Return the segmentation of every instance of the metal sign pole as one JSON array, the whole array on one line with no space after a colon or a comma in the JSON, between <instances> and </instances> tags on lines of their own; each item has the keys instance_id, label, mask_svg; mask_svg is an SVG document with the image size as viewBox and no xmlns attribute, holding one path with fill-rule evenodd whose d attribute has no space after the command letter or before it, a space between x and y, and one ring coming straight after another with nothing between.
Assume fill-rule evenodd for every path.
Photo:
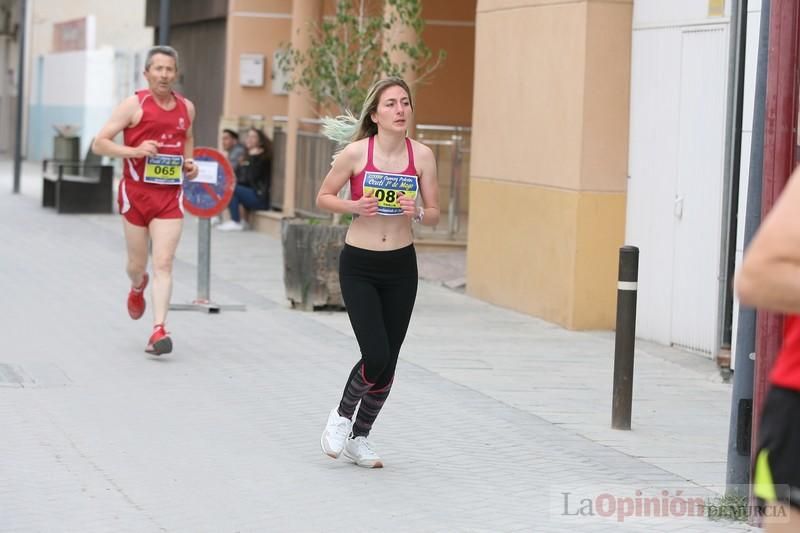
<instances>
[{"instance_id":1,"label":"metal sign pole","mask_svg":"<svg viewBox=\"0 0 800 533\"><path fill-rule=\"evenodd\" d=\"M200 218L198 228L198 288L197 301L209 301L210 296L210 241L211 237L210 233L211 227L210 220L206 218Z\"/></svg>"},{"instance_id":2,"label":"metal sign pole","mask_svg":"<svg viewBox=\"0 0 800 533\"><path fill-rule=\"evenodd\" d=\"M246 310L245 305L233 304L222 305L212 302L210 296L211 217L224 210L232 195L234 184L233 172L225 156L215 149L202 147L194 149L194 161L200 166L200 173L197 178L184 184L184 205L187 210L198 217L197 296L191 304L170 304L170 310L195 310L218 314L221 310Z\"/></svg>"},{"instance_id":3,"label":"metal sign pole","mask_svg":"<svg viewBox=\"0 0 800 533\"><path fill-rule=\"evenodd\" d=\"M19 22L18 47L17 91L16 114L15 119L16 123L14 153L13 178L13 194L20 194L20 187L22 168L22 139L24 99L24 81L26 26L26 0L20 0L20 17Z\"/></svg>"},{"instance_id":4,"label":"metal sign pole","mask_svg":"<svg viewBox=\"0 0 800 533\"><path fill-rule=\"evenodd\" d=\"M221 310L240 311L246 311L246 306L242 304L219 304L210 300L210 252L211 230L210 218L198 218L198 260L197 297L192 303L186 304L170 304L170 310L191 310L202 311L212 314L218 314Z\"/></svg>"}]
</instances>

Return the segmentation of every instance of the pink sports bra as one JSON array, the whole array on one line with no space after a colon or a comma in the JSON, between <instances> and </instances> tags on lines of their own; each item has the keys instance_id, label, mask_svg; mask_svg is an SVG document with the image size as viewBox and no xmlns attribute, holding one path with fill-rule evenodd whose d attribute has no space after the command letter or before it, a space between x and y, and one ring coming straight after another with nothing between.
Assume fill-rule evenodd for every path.
<instances>
[{"instance_id":1,"label":"pink sports bra","mask_svg":"<svg viewBox=\"0 0 800 533\"><path fill-rule=\"evenodd\" d=\"M363 183L366 172L385 172L375 167L373 160L374 136L370 136L368 142L368 155L365 167L358 174L351 176L350 181L351 196L352 200L359 200L363 195ZM410 139L405 139L408 155L408 166L403 172L392 172L392 174L398 174L418 176L414 161L413 151Z\"/></svg>"}]
</instances>

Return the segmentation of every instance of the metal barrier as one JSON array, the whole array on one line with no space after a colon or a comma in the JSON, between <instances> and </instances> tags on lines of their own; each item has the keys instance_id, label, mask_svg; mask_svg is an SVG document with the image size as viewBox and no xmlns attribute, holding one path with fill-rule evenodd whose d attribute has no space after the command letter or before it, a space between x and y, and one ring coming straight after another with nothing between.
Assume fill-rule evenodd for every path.
<instances>
[{"instance_id":1,"label":"metal barrier","mask_svg":"<svg viewBox=\"0 0 800 533\"><path fill-rule=\"evenodd\" d=\"M469 187L468 179L464 180L464 176L469 176L471 128L456 126L434 125L416 125L416 139L428 146L433 150L437 165L439 180L440 198L447 198L447 205L442 207L442 213L447 213L447 236L452 239L457 237L461 231L461 221L467 215Z\"/></svg>"},{"instance_id":2,"label":"metal barrier","mask_svg":"<svg viewBox=\"0 0 800 533\"><path fill-rule=\"evenodd\" d=\"M270 195L271 207L283 211L285 184L286 142L287 137L286 130L286 117L273 117L272 152L272 158L271 191Z\"/></svg>"},{"instance_id":3,"label":"metal barrier","mask_svg":"<svg viewBox=\"0 0 800 533\"><path fill-rule=\"evenodd\" d=\"M316 206L316 197L323 180L329 171L333 155L336 151L336 144L318 131L322 121L315 119L301 119L298 131L296 160L295 205L296 212L303 216L315 218L329 219L333 216L329 213L318 210Z\"/></svg>"}]
</instances>

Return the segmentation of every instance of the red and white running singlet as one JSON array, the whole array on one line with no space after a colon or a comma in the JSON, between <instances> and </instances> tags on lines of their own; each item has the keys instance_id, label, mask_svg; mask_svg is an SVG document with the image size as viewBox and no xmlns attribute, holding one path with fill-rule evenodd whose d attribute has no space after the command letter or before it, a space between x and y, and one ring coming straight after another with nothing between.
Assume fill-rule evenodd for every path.
<instances>
[{"instance_id":1,"label":"red and white running singlet","mask_svg":"<svg viewBox=\"0 0 800 533\"><path fill-rule=\"evenodd\" d=\"M159 106L148 89L135 92L143 112L141 119L135 126L126 128L123 132L124 145L135 148L148 139L160 143L157 156L138 158L126 158L123 163L123 178L120 184L118 199L120 211L130 223L141 226L147 226L153 218L183 218L182 193L182 170L187 130L192 126L185 100L180 94L172 92L176 105L170 110L166 110Z\"/></svg>"},{"instance_id":2,"label":"red and white running singlet","mask_svg":"<svg viewBox=\"0 0 800 533\"><path fill-rule=\"evenodd\" d=\"M783 344L771 371L770 376L771 383L780 387L800 391L800 315L786 315L784 319L784 331Z\"/></svg>"}]
</instances>

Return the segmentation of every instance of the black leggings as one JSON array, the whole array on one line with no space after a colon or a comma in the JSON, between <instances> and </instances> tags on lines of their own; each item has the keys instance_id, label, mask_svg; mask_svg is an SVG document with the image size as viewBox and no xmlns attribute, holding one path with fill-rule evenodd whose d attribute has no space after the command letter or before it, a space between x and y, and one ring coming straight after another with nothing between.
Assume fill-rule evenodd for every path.
<instances>
[{"instance_id":1,"label":"black leggings","mask_svg":"<svg viewBox=\"0 0 800 533\"><path fill-rule=\"evenodd\" d=\"M361 360L355 367L363 367L364 379L376 390L387 387L393 378L399 353L407 331L415 301L418 281L417 260L413 244L400 249L388 251L372 251L354 247L346 244L340 255L339 272L342 295L361 353Z\"/></svg>"}]
</instances>

